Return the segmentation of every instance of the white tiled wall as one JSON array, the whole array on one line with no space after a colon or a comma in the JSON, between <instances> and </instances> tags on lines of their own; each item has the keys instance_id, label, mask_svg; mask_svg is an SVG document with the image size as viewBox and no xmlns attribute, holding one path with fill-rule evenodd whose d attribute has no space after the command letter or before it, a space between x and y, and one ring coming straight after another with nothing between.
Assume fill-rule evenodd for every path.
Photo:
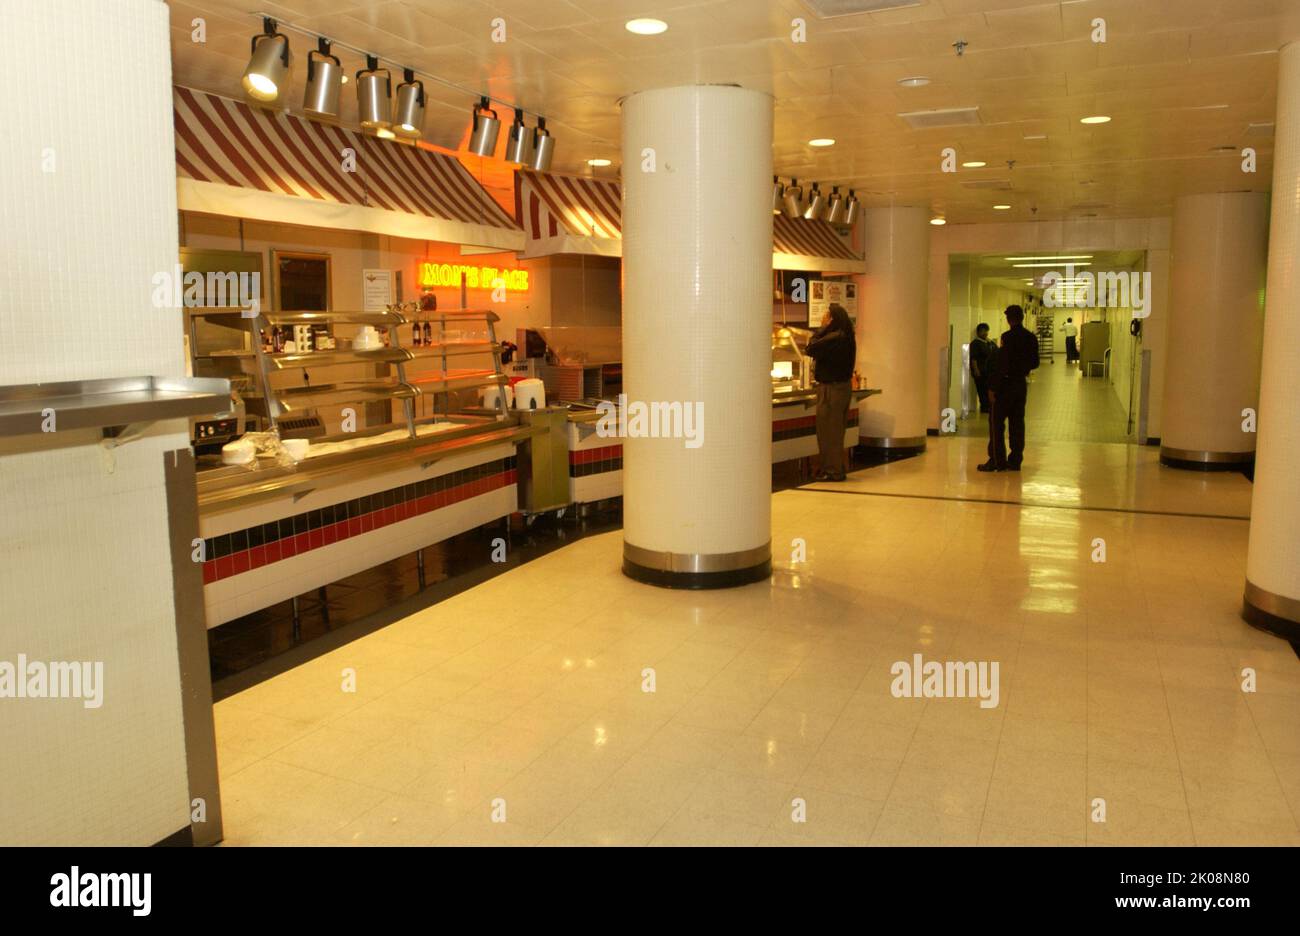
<instances>
[{"instance_id":1,"label":"white tiled wall","mask_svg":"<svg viewBox=\"0 0 1300 936\"><path fill-rule=\"evenodd\" d=\"M163 475L164 453L188 445L185 423L172 421L118 450L110 471L92 430L0 442L0 660L87 660L104 662L104 705L88 710L75 700L0 700L0 844L81 843L151 844L188 826L188 798ZM177 248L167 8L160 0L43 0L39 3L6 3L0 42L0 198L0 385L115 376L183 374L181 327L176 310L151 307L151 276L175 263Z\"/></svg>"}]
</instances>

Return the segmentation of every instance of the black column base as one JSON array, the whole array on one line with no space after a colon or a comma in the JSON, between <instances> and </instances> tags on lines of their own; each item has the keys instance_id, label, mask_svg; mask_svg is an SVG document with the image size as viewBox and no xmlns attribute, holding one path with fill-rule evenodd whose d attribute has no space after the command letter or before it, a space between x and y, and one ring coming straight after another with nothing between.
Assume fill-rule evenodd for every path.
<instances>
[{"instance_id":1,"label":"black column base","mask_svg":"<svg viewBox=\"0 0 1300 936\"><path fill-rule=\"evenodd\" d=\"M771 559L747 568L723 571L699 572L671 571L647 567L624 558L622 570L625 575L638 582L666 588L697 590L735 587L762 581L770 577L772 569Z\"/></svg>"},{"instance_id":2,"label":"black column base","mask_svg":"<svg viewBox=\"0 0 1300 936\"><path fill-rule=\"evenodd\" d=\"M1247 623L1256 628L1288 641L1294 644L1300 641L1300 622L1287 619L1257 607L1251 603L1248 598L1244 597L1241 616Z\"/></svg>"},{"instance_id":3,"label":"black column base","mask_svg":"<svg viewBox=\"0 0 1300 936\"><path fill-rule=\"evenodd\" d=\"M1236 462L1206 462L1181 459L1161 454L1160 463L1168 467L1184 470L1207 472L1225 472L1240 471L1253 465L1253 459Z\"/></svg>"}]
</instances>

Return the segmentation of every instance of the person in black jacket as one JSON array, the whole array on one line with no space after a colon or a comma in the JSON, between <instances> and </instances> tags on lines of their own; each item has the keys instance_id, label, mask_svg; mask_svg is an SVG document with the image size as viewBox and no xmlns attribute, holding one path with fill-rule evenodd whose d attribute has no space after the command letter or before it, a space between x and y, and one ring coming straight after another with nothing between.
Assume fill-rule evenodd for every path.
<instances>
[{"instance_id":1,"label":"person in black jacket","mask_svg":"<svg viewBox=\"0 0 1300 936\"><path fill-rule=\"evenodd\" d=\"M814 360L817 385L817 432L821 464L816 480L843 481L846 477L844 469L844 437L852 391L851 380L856 360L856 342L853 325L845 309L838 304L830 304L828 319L808 343L806 351Z\"/></svg>"},{"instance_id":2,"label":"person in black jacket","mask_svg":"<svg viewBox=\"0 0 1300 936\"><path fill-rule=\"evenodd\" d=\"M1027 397L1027 375L1039 366L1038 339L1023 326L1024 313L1020 305L1010 305L1004 313L1010 327L1001 337L1000 347L994 359L989 379L988 393L992 409L990 424L989 461L978 466L978 470L985 472L1010 470L1019 472L1023 459L1025 436L1024 416ZM1003 439L1009 425L1009 454Z\"/></svg>"},{"instance_id":3,"label":"person in black jacket","mask_svg":"<svg viewBox=\"0 0 1300 936\"><path fill-rule=\"evenodd\" d=\"M978 398L978 411L983 414L988 413L990 409L987 393L988 378L993 358L996 352L996 346L989 339L989 324L981 323L977 326L975 336L969 347L969 365Z\"/></svg>"}]
</instances>

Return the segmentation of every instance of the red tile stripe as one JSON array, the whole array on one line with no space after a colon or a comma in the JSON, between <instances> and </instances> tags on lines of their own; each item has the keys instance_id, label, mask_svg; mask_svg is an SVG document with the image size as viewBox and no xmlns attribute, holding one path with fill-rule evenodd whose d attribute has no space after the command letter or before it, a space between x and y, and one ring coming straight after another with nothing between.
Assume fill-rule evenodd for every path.
<instances>
[{"instance_id":1,"label":"red tile stripe","mask_svg":"<svg viewBox=\"0 0 1300 936\"><path fill-rule=\"evenodd\" d=\"M512 468L450 489L370 512L359 516L205 562L203 566L203 581L207 584L227 578L344 540L366 534L380 528L425 514L517 483L517 470Z\"/></svg>"},{"instance_id":2,"label":"red tile stripe","mask_svg":"<svg viewBox=\"0 0 1300 936\"><path fill-rule=\"evenodd\" d=\"M623 448L621 444L595 448L572 450L569 454L570 466L618 458L622 458Z\"/></svg>"}]
</instances>

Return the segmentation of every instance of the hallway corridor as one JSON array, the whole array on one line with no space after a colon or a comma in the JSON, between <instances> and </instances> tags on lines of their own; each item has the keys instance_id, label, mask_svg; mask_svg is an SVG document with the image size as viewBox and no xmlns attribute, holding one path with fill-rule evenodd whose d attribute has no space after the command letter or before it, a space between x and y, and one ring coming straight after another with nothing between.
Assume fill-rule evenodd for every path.
<instances>
[{"instance_id":1,"label":"hallway corridor","mask_svg":"<svg viewBox=\"0 0 1300 936\"><path fill-rule=\"evenodd\" d=\"M1031 377L1026 412L1026 432L1029 444L1049 442L1130 443L1134 439L1127 431L1127 415L1108 377L1082 377L1078 364L1067 364L1063 355L1059 354L1053 358L1044 357ZM970 417L960 422L957 435L987 439L988 418L973 412Z\"/></svg>"}]
</instances>

